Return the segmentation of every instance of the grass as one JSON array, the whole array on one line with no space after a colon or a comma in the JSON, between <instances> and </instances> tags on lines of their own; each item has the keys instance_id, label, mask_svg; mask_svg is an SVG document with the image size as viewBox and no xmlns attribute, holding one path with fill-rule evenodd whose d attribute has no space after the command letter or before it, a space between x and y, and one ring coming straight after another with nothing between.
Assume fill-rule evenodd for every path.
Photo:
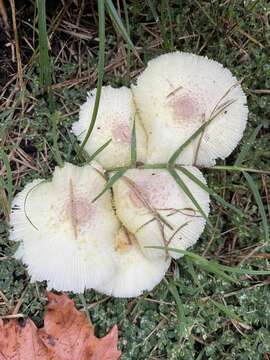
<instances>
[{"instance_id":1,"label":"grass","mask_svg":"<svg viewBox=\"0 0 270 360\"><path fill-rule=\"evenodd\" d=\"M161 1L150 0L145 2L132 1L113 6L116 2L104 1L106 13L104 18L105 32L104 40L99 43L98 20L103 1L99 1L99 7L86 3L82 10L67 2L57 8L54 2L47 1L47 24L43 21L47 29L43 37L50 40L49 59L43 66L45 74L51 64L51 93L56 107L51 112L49 97L40 93L44 83L40 79L40 63L36 54L39 48L35 35L42 19L34 20L35 7L16 8L19 47L23 81L14 76L18 69L7 68L8 85L2 84L1 94L3 101L0 117L1 152L0 183L1 214L0 233L0 315L6 315L21 301L20 313L31 316L39 326L42 322L45 300L43 293L45 283L31 284L24 266L11 257L15 250L15 244L8 241L8 208L14 194L33 178L47 178L59 160L73 161L80 150L76 141L69 131L71 123L77 119L79 105L85 100L86 92L96 86L109 83L118 86L125 85L141 71L149 59L162 53L176 49L209 56L223 63L240 79L248 98L250 113L248 125L242 144L226 161L205 172L213 199L210 220L214 228L208 227L195 247L183 258L174 262L164 281L152 291L136 299L113 299L88 290L83 298L73 295L78 306L88 310L98 335L102 336L117 322L120 330L120 346L123 351L122 359L170 359L235 359L266 360L270 358L269 274L262 272L269 269L270 248L267 240L269 217L269 166L270 156L269 143L270 89L269 70L269 26L266 17L270 9L267 0L218 2L199 1L191 2ZM24 104L20 102L21 96L16 90L16 81L23 88ZM136 137L134 133L131 161L135 162ZM31 24L23 20L26 10ZM119 10L128 27L118 18ZM104 67L102 61L101 49L104 54ZM8 13L11 23L13 17Z\"/></svg>"},{"instance_id":2,"label":"grass","mask_svg":"<svg viewBox=\"0 0 270 360\"><path fill-rule=\"evenodd\" d=\"M99 37L98 70L98 75L97 88L94 106L93 113L90 124L85 137L80 147L79 156L83 150L85 145L90 137L94 127L98 112L99 105L102 88L103 79L104 75L105 50L105 16L104 1L100 0L98 2L98 7L99 29Z\"/></svg>"}]
</instances>

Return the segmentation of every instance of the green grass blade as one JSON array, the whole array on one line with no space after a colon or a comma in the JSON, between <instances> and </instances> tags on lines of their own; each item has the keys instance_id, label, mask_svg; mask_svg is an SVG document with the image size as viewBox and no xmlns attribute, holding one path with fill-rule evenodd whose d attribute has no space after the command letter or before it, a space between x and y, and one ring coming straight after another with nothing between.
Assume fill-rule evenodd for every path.
<instances>
[{"instance_id":1,"label":"green grass blade","mask_svg":"<svg viewBox=\"0 0 270 360\"><path fill-rule=\"evenodd\" d=\"M87 162L88 163L89 163L95 159L98 154L99 154L111 143L112 139L109 139L109 140L96 150L92 155L88 157Z\"/></svg>"},{"instance_id":2,"label":"green grass blade","mask_svg":"<svg viewBox=\"0 0 270 360\"><path fill-rule=\"evenodd\" d=\"M165 50L170 51L171 51L173 46L172 45L173 41L172 41L172 32L170 36L171 38L171 39L168 39L167 32L167 19L169 20L170 24L169 28L171 29L171 17L169 5L167 1L168 0L162 0L160 3L160 17L157 11L156 7L153 1L151 0L146 0L153 17L159 28L162 40Z\"/></svg>"},{"instance_id":3,"label":"green grass blade","mask_svg":"<svg viewBox=\"0 0 270 360\"><path fill-rule=\"evenodd\" d=\"M219 265L221 269L227 272L243 275L253 275L255 276L260 275L270 275L270 270L252 270L244 268L232 267L223 265Z\"/></svg>"},{"instance_id":4,"label":"green grass blade","mask_svg":"<svg viewBox=\"0 0 270 360\"><path fill-rule=\"evenodd\" d=\"M202 293L206 294L200 282L194 269L192 261L187 257L185 257L188 268L188 271L192 277L194 282L198 287ZM219 310L223 312L230 318L240 321L240 319L235 312L229 309L225 306L213 300L209 297L207 297L209 301L213 303Z\"/></svg>"},{"instance_id":5,"label":"green grass blade","mask_svg":"<svg viewBox=\"0 0 270 360\"><path fill-rule=\"evenodd\" d=\"M208 263L204 265L205 264L200 264L201 267L207 272L208 272L212 273L229 282L235 283L235 284L239 283L235 279L228 275L222 270L219 268L219 264L214 263L210 261L208 261Z\"/></svg>"},{"instance_id":6,"label":"green grass blade","mask_svg":"<svg viewBox=\"0 0 270 360\"><path fill-rule=\"evenodd\" d=\"M51 86L51 65L49 56L48 43L46 23L46 2L43 0L37 0L38 18L38 25L39 33L38 31L39 43L39 58L40 56L39 63L40 68L39 70L40 82L40 86L44 88L45 91L48 91L48 87Z\"/></svg>"},{"instance_id":7,"label":"green grass blade","mask_svg":"<svg viewBox=\"0 0 270 360\"><path fill-rule=\"evenodd\" d=\"M259 212L261 216L264 232L266 241L269 241L269 229L268 222L266 214L262 200L258 190L258 188L252 177L246 172L244 170L243 174L252 192L256 202L258 206Z\"/></svg>"},{"instance_id":8,"label":"green grass blade","mask_svg":"<svg viewBox=\"0 0 270 360\"><path fill-rule=\"evenodd\" d=\"M138 168L141 169L168 169L168 165L166 164L159 163L155 164L146 164L138 165Z\"/></svg>"},{"instance_id":9,"label":"green grass blade","mask_svg":"<svg viewBox=\"0 0 270 360\"><path fill-rule=\"evenodd\" d=\"M171 249L169 248L168 250L174 251L185 255L191 259L196 265L200 267L207 272L212 273L224 279L225 280L234 283L238 283L235 279L228 275L220 268L220 264L217 263L210 260L210 261L199 255L193 253L189 251L184 251L175 249Z\"/></svg>"},{"instance_id":10,"label":"green grass blade","mask_svg":"<svg viewBox=\"0 0 270 360\"><path fill-rule=\"evenodd\" d=\"M222 312L227 316L227 318L236 320L240 322L242 322L242 321L236 313L224 305L218 302L217 302L209 297L208 300Z\"/></svg>"},{"instance_id":11,"label":"green grass blade","mask_svg":"<svg viewBox=\"0 0 270 360\"><path fill-rule=\"evenodd\" d=\"M137 160L137 149L136 132L136 124L135 119L134 119L132 131L131 142L131 165L135 165Z\"/></svg>"},{"instance_id":12,"label":"green grass blade","mask_svg":"<svg viewBox=\"0 0 270 360\"><path fill-rule=\"evenodd\" d=\"M107 10L108 10L109 15L116 27L119 32L132 51L137 55L137 52L135 47L123 23L121 18L118 13L112 1L110 0L105 0Z\"/></svg>"},{"instance_id":13,"label":"green grass blade","mask_svg":"<svg viewBox=\"0 0 270 360\"><path fill-rule=\"evenodd\" d=\"M167 15L168 17L169 22L170 36L170 50L173 51L174 49L174 35L173 24L171 10L170 4L169 0L165 0L166 4Z\"/></svg>"},{"instance_id":14,"label":"green grass blade","mask_svg":"<svg viewBox=\"0 0 270 360\"><path fill-rule=\"evenodd\" d=\"M239 321L240 321L240 319L233 311L229 309L225 306L213 300L209 297L208 296L208 300L214 304L217 308L226 314L229 318L236 319ZM205 292L199 280L198 279L194 269L193 264L190 260L191 259L186 258L186 262L188 266L188 270L192 277L194 282L198 286L202 293L206 293Z\"/></svg>"},{"instance_id":15,"label":"green grass blade","mask_svg":"<svg viewBox=\"0 0 270 360\"><path fill-rule=\"evenodd\" d=\"M146 2L148 5L153 16L156 23L159 23L160 19L159 21L159 16L156 10L155 6L152 1L153 0L146 0Z\"/></svg>"},{"instance_id":16,"label":"green grass blade","mask_svg":"<svg viewBox=\"0 0 270 360\"><path fill-rule=\"evenodd\" d=\"M164 48L168 51L172 51L173 49L173 38L172 23L170 7L168 0L161 0L160 5L161 18L160 25L160 30L162 35L164 46ZM170 34L168 34L168 31L170 31Z\"/></svg>"},{"instance_id":17,"label":"green grass blade","mask_svg":"<svg viewBox=\"0 0 270 360\"><path fill-rule=\"evenodd\" d=\"M93 326L90 316L86 301L85 297L83 293L79 294L78 295L80 300L83 306L84 310L85 313L88 321L91 327Z\"/></svg>"},{"instance_id":18,"label":"green grass blade","mask_svg":"<svg viewBox=\"0 0 270 360\"><path fill-rule=\"evenodd\" d=\"M196 3L199 8L209 20L212 24L216 29L217 25L216 23L210 15L206 10L204 6L202 6L199 0L194 0L195 4Z\"/></svg>"},{"instance_id":19,"label":"green grass blade","mask_svg":"<svg viewBox=\"0 0 270 360\"><path fill-rule=\"evenodd\" d=\"M64 165L59 148L58 143L58 133L57 128L59 120L59 115L60 115L58 111L54 111L53 115L52 113L51 116L52 127L53 137L53 145L52 149L53 151L54 157L58 165L61 167Z\"/></svg>"},{"instance_id":20,"label":"green grass blade","mask_svg":"<svg viewBox=\"0 0 270 360\"><path fill-rule=\"evenodd\" d=\"M94 128L98 112L101 94L103 79L104 75L105 53L105 17L104 0L98 0L98 5L99 27L99 48L98 71L98 75L97 88L95 100L94 107L90 124L85 137L80 147L78 156L80 156Z\"/></svg>"},{"instance_id":21,"label":"green grass blade","mask_svg":"<svg viewBox=\"0 0 270 360\"><path fill-rule=\"evenodd\" d=\"M26 204L27 205L28 198L33 191L42 184L43 184L49 181L48 179L46 180L42 180L42 181L38 183L28 191L24 200L23 208L24 214L29 223L35 228L35 230L39 231L38 227L32 222L28 214L26 208L27 208Z\"/></svg>"},{"instance_id":22,"label":"green grass blade","mask_svg":"<svg viewBox=\"0 0 270 360\"><path fill-rule=\"evenodd\" d=\"M53 141L52 150L54 158L57 163L60 167L63 166L63 162L61 156L58 144L58 133L57 128L59 117L59 113L55 109L55 103L52 92L52 66L49 55L48 42L47 30L46 17L46 2L43 0L37 0L38 21L38 25L39 33L38 31L39 45L39 76L40 86L43 92L46 92L48 95L49 107L51 115L50 117L52 129L53 137Z\"/></svg>"},{"instance_id":23,"label":"green grass blade","mask_svg":"<svg viewBox=\"0 0 270 360\"><path fill-rule=\"evenodd\" d=\"M6 196L5 188L6 188L3 176L1 174L0 179L0 213L3 212L4 216L4 217L8 219L10 211L9 202Z\"/></svg>"},{"instance_id":24,"label":"green grass blade","mask_svg":"<svg viewBox=\"0 0 270 360\"><path fill-rule=\"evenodd\" d=\"M179 147L173 154L169 160L168 164L172 165L174 164L181 153L185 148L203 132L210 123L228 107L236 100L230 100L215 108L215 113L205 122L180 146Z\"/></svg>"},{"instance_id":25,"label":"green grass blade","mask_svg":"<svg viewBox=\"0 0 270 360\"><path fill-rule=\"evenodd\" d=\"M243 146L234 164L236 166L240 166L244 161L246 157L254 143L258 134L262 127L262 126L260 123L254 130L251 135L247 141Z\"/></svg>"},{"instance_id":26,"label":"green grass blade","mask_svg":"<svg viewBox=\"0 0 270 360\"><path fill-rule=\"evenodd\" d=\"M221 267L221 265L215 262L207 260L207 259L197 254L193 253L189 251L172 248L168 247L167 250L170 251L174 252L179 253L186 256L191 260L192 260L197 267L201 268L207 272L214 274L220 277L229 282L235 283L239 283L232 277L225 273ZM164 251L164 247L158 246L146 246L145 248L159 249Z\"/></svg>"},{"instance_id":27,"label":"green grass blade","mask_svg":"<svg viewBox=\"0 0 270 360\"><path fill-rule=\"evenodd\" d=\"M206 215L204 211L199 204L187 186L175 170L169 168L168 170L170 174L174 179L179 186L184 192L192 202L199 211L206 221L211 228L212 228L212 225L209 220L207 215Z\"/></svg>"},{"instance_id":28,"label":"green grass blade","mask_svg":"<svg viewBox=\"0 0 270 360\"><path fill-rule=\"evenodd\" d=\"M187 323L185 313L185 309L178 292L176 287L174 283L172 281L166 284L170 292L174 298L176 303L177 317L179 321L179 328L181 336L183 337L186 335Z\"/></svg>"},{"instance_id":29,"label":"green grass blade","mask_svg":"<svg viewBox=\"0 0 270 360\"><path fill-rule=\"evenodd\" d=\"M169 164L174 164L181 153L190 143L194 140L205 130L206 126L210 124L209 120L208 122L206 122L202 125L178 148L173 154L169 160Z\"/></svg>"},{"instance_id":30,"label":"green grass blade","mask_svg":"<svg viewBox=\"0 0 270 360\"><path fill-rule=\"evenodd\" d=\"M235 313L235 312L229 309L225 306L224 305L217 302L208 297L208 300L214 304L217 308L223 312L230 318L240 321L240 319ZM194 282L198 286L202 293L206 293L205 292L200 282L197 277L197 275L194 269L193 264L189 258L186 258L186 262L188 266L188 270L192 277Z\"/></svg>"},{"instance_id":31,"label":"green grass blade","mask_svg":"<svg viewBox=\"0 0 270 360\"><path fill-rule=\"evenodd\" d=\"M168 247L168 251L172 251L186 256L198 264L204 267L208 267L209 263L210 264L210 268L213 269L217 268L222 272L229 272L234 274L247 275L270 275L270 270L252 270L244 268L234 267L232 267L220 264L212 260L210 260L210 261L199 255L189 251L172 248ZM159 249L164 251L164 247L154 246L147 246L144 248L150 248ZM232 277L231 279L235 282L235 281Z\"/></svg>"},{"instance_id":32,"label":"green grass blade","mask_svg":"<svg viewBox=\"0 0 270 360\"><path fill-rule=\"evenodd\" d=\"M201 292L205 294L204 288L203 287L198 278L198 274L195 271L193 262L187 256L184 258L187 265L187 269L192 278L194 282L200 290Z\"/></svg>"},{"instance_id":33,"label":"green grass blade","mask_svg":"<svg viewBox=\"0 0 270 360\"><path fill-rule=\"evenodd\" d=\"M7 181L6 186L5 186L7 190L8 198L9 211L10 211L12 203L13 195L13 189L12 176L12 172L9 161L8 157L5 152L4 150L0 150L0 159L2 160L6 170L7 176ZM4 185L4 182L3 183Z\"/></svg>"},{"instance_id":34,"label":"green grass blade","mask_svg":"<svg viewBox=\"0 0 270 360\"><path fill-rule=\"evenodd\" d=\"M215 166L206 168L209 170L223 170L228 171L245 172L249 172L253 173L270 175L270 171L266 170L262 170L245 167L233 166L235 165L231 166L222 165L220 166L219 165Z\"/></svg>"},{"instance_id":35,"label":"green grass blade","mask_svg":"<svg viewBox=\"0 0 270 360\"><path fill-rule=\"evenodd\" d=\"M108 181L106 185L102 191L91 201L94 202L99 198L107 191L112 188L112 187L116 181L120 179L126 171L127 169L127 167L116 172Z\"/></svg>"},{"instance_id":36,"label":"green grass blade","mask_svg":"<svg viewBox=\"0 0 270 360\"><path fill-rule=\"evenodd\" d=\"M129 37L130 39L130 26L128 13L128 9L127 5L126 0L123 0L123 4L125 19L126 29ZM131 60L131 52L132 50L129 44L126 45L128 45L127 54L127 71L129 76L130 76Z\"/></svg>"},{"instance_id":37,"label":"green grass blade","mask_svg":"<svg viewBox=\"0 0 270 360\"><path fill-rule=\"evenodd\" d=\"M67 130L67 134L69 142L72 151L73 149L76 153L77 159L78 160L82 163L87 162L89 162L90 157L86 151L84 150L82 151L80 155L79 156L80 146L77 142L77 138L75 138L75 136L68 131ZM71 162L72 160L72 159L67 157L67 161Z\"/></svg>"},{"instance_id":38,"label":"green grass blade","mask_svg":"<svg viewBox=\"0 0 270 360\"><path fill-rule=\"evenodd\" d=\"M188 170L182 166L177 166L177 170L178 168L182 173L188 177L199 186L208 193L218 202L223 206L232 210L239 214L240 216L244 216L243 212L231 204L226 201L214 191L206 185L195 176Z\"/></svg>"},{"instance_id":39,"label":"green grass blade","mask_svg":"<svg viewBox=\"0 0 270 360\"><path fill-rule=\"evenodd\" d=\"M53 113L55 107L53 98L51 84L52 86L52 65L50 61L48 45L47 29L46 22L46 1L42 0L37 0L38 19L38 23L39 55L39 76L40 86L43 92L48 92L50 109Z\"/></svg>"}]
</instances>

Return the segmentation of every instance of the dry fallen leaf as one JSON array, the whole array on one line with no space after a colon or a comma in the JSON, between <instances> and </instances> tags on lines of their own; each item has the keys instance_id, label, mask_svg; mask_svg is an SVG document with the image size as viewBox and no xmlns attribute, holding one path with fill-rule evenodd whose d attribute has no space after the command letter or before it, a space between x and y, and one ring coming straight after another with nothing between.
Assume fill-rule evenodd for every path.
<instances>
[{"instance_id":1,"label":"dry fallen leaf","mask_svg":"<svg viewBox=\"0 0 270 360\"><path fill-rule=\"evenodd\" d=\"M34 323L28 319L24 325L19 324L16 320L11 320L5 324L0 319L0 360L86 360L116 360L120 358L121 353L117 348L117 342L118 334L116 325L105 338L97 338L94 334L94 330L90 325L84 313L80 312L75 308L74 303L67 295L58 295L51 293L47 293L49 303L48 303L44 319L44 327L41 329L37 329Z\"/></svg>"},{"instance_id":2,"label":"dry fallen leaf","mask_svg":"<svg viewBox=\"0 0 270 360\"><path fill-rule=\"evenodd\" d=\"M38 330L35 325L31 320L27 320L25 324L22 327L16 320L12 319L8 323L4 324L2 320L0 320L0 360L22 360L26 359L33 360L31 359L40 360L60 360L60 358L54 357L53 354L49 354L48 350L38 337Z\"/></svg>"}]
</instances>

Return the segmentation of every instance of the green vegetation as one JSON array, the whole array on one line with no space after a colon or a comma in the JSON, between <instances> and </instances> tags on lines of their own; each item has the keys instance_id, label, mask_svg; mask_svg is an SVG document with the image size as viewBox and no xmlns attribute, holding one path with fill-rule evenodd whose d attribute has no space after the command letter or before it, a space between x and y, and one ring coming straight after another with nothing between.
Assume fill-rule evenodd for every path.
<instances>
[{"instance_id":1,"label":"green vegetation","mask_svg":"<svg viewBox=\"0 0 270 360\"><path fill-rule=\"evenodd\" d=\"M267 0L247 1L143 1L124 1L114 8L116 2L105 0L96 5L92 2L78 1L79 6L69 2L59 5L52 1L47 1L47 23L41 2L18 5L16 17L22 66L18 60L18 74L23 74L23 88L18 92L17 67L3 66L1 79L0 149L0 316L10 315L18 303L18 315L30 316L40 326L46 301L44 295L45 283L31 284L24 265L12 258L17 244L8 241L8 215L12 198L27 182L39 177L49 177L55 165L63 160L78 163L85 161L84 153L70 132L70 125L77 119L79 106L85 99L87 91L103 82L119 86L129 84L151 58L168 51L179 50L205 55L224 64L240 79L248 98L250 112L248 125L242 143L226 162L204 172L208 181L208 190L213 195L210 223L197 245L180 260L174 261L166 278L155 290L135 299L113 299L88 290L83 297L73 295L78 305L83 308L87 307L98 335L102 336L117 322L120 330L120 345L124 360L227 359L270 360L270 283L269 270L270 248L269 244L270 188L269 184L270 144L269 124L270 114L270 35L269 20L270 6ZM135 162L136 137L133 133L131 160ZM9 40L3 36L0 40L2 48ZM120 169L115 176L121 176L125 169ZM6 54L9 63L12 52ZM11 9L7 10L12 23Z\"/></svg>"}]
</instances>

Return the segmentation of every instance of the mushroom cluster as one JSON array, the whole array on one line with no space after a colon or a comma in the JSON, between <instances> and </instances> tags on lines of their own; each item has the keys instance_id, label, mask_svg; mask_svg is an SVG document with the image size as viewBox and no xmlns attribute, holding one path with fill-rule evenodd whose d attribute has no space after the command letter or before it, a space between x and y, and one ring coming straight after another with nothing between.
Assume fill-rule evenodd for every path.
<instances>
[{"instance_id":1,"label":"mushroom cluster","mask_svg":"<svg viewBox=\"0 0 270 360\"><path fill-rule=\"evenodd\" d=\"M131 88L123 87L116 89L106 85L102 89L98 113L93 131L84 148L89 155L97 154L90 164L79 167L66 162L62 168L56 167L50 181L40 179L32 181L14 198L10 219L10 240L20 242L15 256L26 264L32 281L47 281L47 287L62 291L82 292L89 287L105 294L120 297L134 297L146 290L152 290L164 277L172 258L177 259L181 253L172 250L184 250L195 244L204 229L209 210L209 196L205 189L206 182L198 167L212 166L218 158L224 159L234 150L241 138L246 125L248 111L245 96L239 83L232 74L219 63L204 57L186 53L176 52L160 56L150 62ZM81 107L78 121L73 124L72 130L80 142L84 140L91 121L96 95L96 89L88 94L87 100ZM136 164L130 160L134 129L136 134ZM123 170L109 190L103 191L119 169ZM173 168L175 177L160 165L169 163ZM98 151L105 143L109 143L102 151Z\"/></svg>"}]
</instances>

